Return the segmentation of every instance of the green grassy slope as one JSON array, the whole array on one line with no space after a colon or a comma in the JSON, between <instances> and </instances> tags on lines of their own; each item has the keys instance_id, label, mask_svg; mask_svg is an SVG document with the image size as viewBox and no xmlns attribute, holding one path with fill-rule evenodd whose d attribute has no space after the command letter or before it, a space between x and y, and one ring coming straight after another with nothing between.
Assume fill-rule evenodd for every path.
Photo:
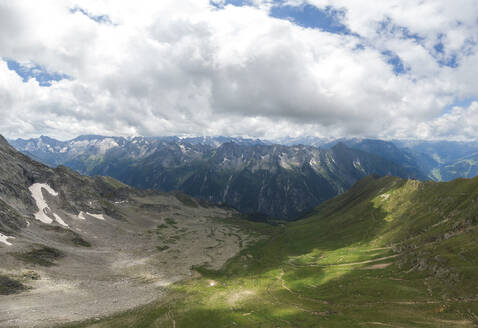
<instances>
[{"instance_id":1,"label":"green grassy slope","mask_svg":"<svg viewBox=\"0 0 478 328\"><path fill-rule=\"evenodd\" d=\"M478 325L478 229L478 179L465 180L461 179L446 183L407 181L392 177L364 179L344 194L319 206L307 219L271 228L272 237L244 251L218 272L198 269L202 277L172 286L170 294L156 303L105 319L74 325L80 327L473 327Z\"/></svg>"}]
</instances>

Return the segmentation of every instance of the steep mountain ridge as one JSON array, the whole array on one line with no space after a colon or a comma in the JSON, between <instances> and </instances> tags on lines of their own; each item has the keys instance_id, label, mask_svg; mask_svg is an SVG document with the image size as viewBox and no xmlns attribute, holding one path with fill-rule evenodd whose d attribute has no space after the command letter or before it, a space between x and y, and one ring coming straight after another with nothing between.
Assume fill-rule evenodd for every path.
<instances>
[{"instance_id":1,"label":"steep mountain ridge","mask_svg":"<svg viewBox=\"0 0 478 328\"><path fill-rule=\"evenodd\" d=\"M211 140L197 139L193 142L187 139L169 138L150 138L138 137L117 141L108 137L90 138L90 146L69 151L68 159L63 164L84 174L93 175L108 175L139 188L152 188L164 191L180 190L190 195L216 203L224 203L247 213L259 212L278 218L294 219L323 201L343 192L358 180L369 174L385 175L389 174L407 178L425 178L422 174L411 166L406 168L379 156L352 149L340 143L328 150L302 145L289 146L268 144L257 140L222 138L215 139L219 144L211 145ZM112 145L114 141L118 145L102 151L101 144ZM31 148L23 146L20 150L32 152ZM41 155L47 159L52 153ZM71 141L71 146L79 141Z\"/></svg>"}]
</instances>

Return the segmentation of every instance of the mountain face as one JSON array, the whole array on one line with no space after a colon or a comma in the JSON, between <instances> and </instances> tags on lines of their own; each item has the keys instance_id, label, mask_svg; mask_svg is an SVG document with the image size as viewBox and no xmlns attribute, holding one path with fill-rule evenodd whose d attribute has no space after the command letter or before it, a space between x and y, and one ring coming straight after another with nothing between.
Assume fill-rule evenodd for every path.
<instances>
[{"instance_id":1,"label":"mountain face","mask_svg":"<svg viewBox=\"0 0 478 328\"><path fill-rule=\"evenodd\" d=\"M307 137L305 138L289 138L281 139L280 142L289 145L296 145L300 144L318 146L328 149L341 142L351 148L361 150L378 156L415 171L425 179L429 179L437 181L449 181L460 177L469 178L473 177L478 174L475 162L478 152L478 142L442 141L406 140L397 140L387 141L371 139L349 138L331 139Z\"/></svg>"},{"instance_id":2,"label":"mountain face","mask_svg":"<svg viewBox=\"0 0 478 328\"><path fill-rule=\"evenodd\" d=\"M130 139L91 136L86 143L86 137L81 137L60 145L53 143L49 147L44 145L47 140L32 140L20 143L12 143L22 151L43 159L51 165L59 160L65 165L83 174L112 176L127 184L140 188L150 188L166 191L179 190L192 196L197 197L216 203L224 203L246 213L263 213L276 218L293 219L322 202L345 191L358 180L370 174L399 176L406 178L421 178L425 177L411 165L406 167L373 154L350 148L341 143L327 150L301 145L292 146L270 145L263 142L245 139L216 139L217 145L210 140L197 138L193 140L136 137ZM41 147L36 146L41 142Z\"/></svg>"},{"instance_id":3,"label":"mountain face","mask_svg":"<svg viewBox=\"0 0 478 328\"><path fill-rule=\"evenodd\" d=\"M16 151L0 135L0 262L0 327L51 327L61 323L108 315L115 312L122 311L156 300L166 293L170 283L191 277L195 266L217 269L244 247L261 237L261 233L238 218L238 213L234 210L215 207L180 193L168 194L155 191L137 190L109 177L86 177L64 166L53 168L43 165Z\"/></svg>"},{"instance_id":4,"label":"mountain face","mask_svg":"<svg viewBox=\"0 0 478 328\"><path fill-rule=\"evenodd\" d=\"M421 179L430 179L428 172L432 170L436 165L436 162L432 159L427 157L427 155L414 152L404 147L399 147L395 142L374 139L352 138L329 139L308 137L309 138L283 139L289 145L296 145L300 144L316 146L325 149L329 149L341 142L351 148L359 150L375 155L416 172L417 176Z\"/></svg>"}]
</instances>

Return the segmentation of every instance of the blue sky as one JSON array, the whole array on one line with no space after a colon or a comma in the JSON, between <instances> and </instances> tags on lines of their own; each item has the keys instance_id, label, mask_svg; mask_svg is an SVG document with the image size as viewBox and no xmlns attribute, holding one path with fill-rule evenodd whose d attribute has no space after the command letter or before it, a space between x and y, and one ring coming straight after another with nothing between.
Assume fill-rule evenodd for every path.
<instances>
[{"instance_id":1,"label":"blue sky","mask_svg":"<svg viewBox=\"0 0 478 328\"><path fill-rule=\"evenodd\" d=\"M70 78L67 75L54 72L49 72L44 68L40 66L33 63L22 64L14 60L6 59L7 64L9 69L15 71L23 80L25 82L32 78L36 79L41 87L50 87L54 81L59 81Z\"/></svg>"},{"instance_id":2,"label":"blue sky","mask_svg":"<svg viewBox=\"0 0 478 328\"><path fill-rule=\"evenodd\" d=\"M328 32L342 34L350 34L350 32L346 26L341 23L341 18L345 13L342 11L331 8L333 7L328 7L324 10L318 8L309 4L305 4L299 6L281 5L272 7L270 11L270 15L275 18L286 19L300 26L307 28L316 28Z\"/></svg>"},{"instance_id":3,"label":"blue sky","mask_svg":"<svg viewBox=\"0 0 478 328\"><path fill-rule=\"evenodd\" d=\"M107 15L96 15L92 14L86 10L80 7L76 6L76 7L70 9L71 13L76 13L78 12L84 15L89 18L98 23L109 24L113 24L109 16Z\"/></svg>"},{"instance_id":4,"label":"blue sky","mask_svg":"<svg viewBox=\"0 0 478 328\"><path fill-rule=\"evenodd\" d=\"M478 97L468 97L464 98L455 98L451 104L445 106L443 110L443 114L451 113L449 112L455 107L460 107L465 108L469 107L472 103L478 101Z\"/></svg>"},{"instance_id":5,"label":"blue sky","mask_svg":"<svg viewBox=\"0 0 478 328\"><path fill-rule=\"evenodd\" d=\"M271 8L269 13L271 17L279 18L288 20L300 26L307 28L317 28L327 32L345 34L351 33L350 32L347 27L341 23L341 17L345 14L343 11L335 9L329 6L324 10L309 4L302 4L297 6L287 5L282 1L277 1ZM237 6L245 6L252 5L251 1L243 0L226 0L224 6L230 5ZM216 8L224 8L220 6L211 2Z\"/></svg>"}]
</instances>

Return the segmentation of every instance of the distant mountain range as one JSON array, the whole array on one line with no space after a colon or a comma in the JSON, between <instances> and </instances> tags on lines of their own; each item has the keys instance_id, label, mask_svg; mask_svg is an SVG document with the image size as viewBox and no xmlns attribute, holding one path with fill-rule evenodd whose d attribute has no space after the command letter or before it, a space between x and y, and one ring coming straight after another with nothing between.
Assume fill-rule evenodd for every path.
<instances>
[{"instance_id":1,"label":"distant mountain range","mask_svg":"<svg viewBox=\"0 0 478 328\"><path fill-rule=\"evenodd\" d=\"M299 144L310 145L327 149L341 142L352 148L362 150L382 157L392 161L405 167L413 168L423 173L427 179L438 181L449 181L460 177L471 178L478 174L478 141L453 141L397 140L385 141L381 140L352 138L348 139L344 138L337 139L325 138L304 137L302 138L284 138L276 141L286 145L295 145Z\"/></svg>"},{"instance_id":2,"label":"distant mountain range","mask_svg":"<svg viewBox=\"0 0 478 328\"><path fill-rule=\"evenodd\" d=\"M446 181L460 177L472 177L478 174L478 143L472 142L437 141L414 141L400 140L388 141L369 139L286 138L273 141L228 137L193 137L189 138L171 137L109 137L94 135L85 135L66 141L60 141L44 136L30 140L18 139L9 141L15 148L34 159L53 167L64 165L84 174L111 176L138 188L150 188L165 191L178 190L214 203L223 203L246 213L262 213L275 218L295 219L323 201L342 193L357 181L367 175L391 175L422 180Z\"/></svg>"},{"instance_id":3,"label":"distant mountain range","mask_svg":"<svg viewBox=\"0 0 478 328\"><path fill-rule=\"evenodd\" d=\"M111 176L138 188L150 188L165 191L178 190L214 203L223 203L246 213L262 213L275 218L294 219L324 201L344 192L357 181L368 175L392 175L404 178L426 179L426 175L419 170L413 158L390 143L379 141L362 141L347 145L341 141L326 149L305 145L281 145L266 141L239 138L221 137L188 138L168 137L137 137L129 138L88 135L65 141L59 141L48 137L26 140L21 139L10 141L12 145L22 152L50 166L65 165L83 174Z\"/></svg>"}]
</instances>

